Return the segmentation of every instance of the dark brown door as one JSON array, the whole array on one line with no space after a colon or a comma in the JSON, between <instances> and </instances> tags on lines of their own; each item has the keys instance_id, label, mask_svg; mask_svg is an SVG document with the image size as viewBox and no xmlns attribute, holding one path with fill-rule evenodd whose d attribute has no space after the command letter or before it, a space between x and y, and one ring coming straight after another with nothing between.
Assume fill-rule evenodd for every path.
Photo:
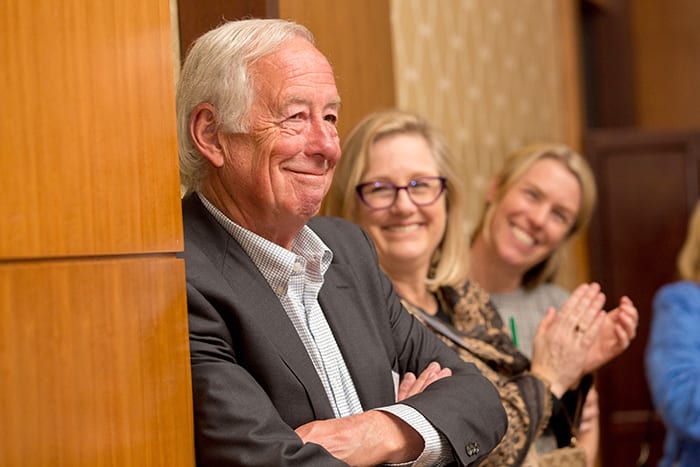
<instances>
[{"instance_id":1,"label":"dark brown door","mask_svg":"<svg viewBox=\"0 0 700 467\"><path fill-rule=\"evenodd\" d=\"M599 371L598 385L601 396L601 458L603 467L643 465L639 462L648 456L646 465L656 465L661 453L664 432L663 425L654 412L645 378L643 362L651 315L651 305L654 294L660 286L675 279L675 260L685 235L688 218L699 192L700 168L700 131L648 131L627 129L589 131L586 140L586 152L595 172L599 188L599 201L590 230L590 258L592 279L601 283L608 299L608 309L613 309L622 294L632 297L640 313L640 321L637 338L623 355Z\"/></svg>"}]
</instances>

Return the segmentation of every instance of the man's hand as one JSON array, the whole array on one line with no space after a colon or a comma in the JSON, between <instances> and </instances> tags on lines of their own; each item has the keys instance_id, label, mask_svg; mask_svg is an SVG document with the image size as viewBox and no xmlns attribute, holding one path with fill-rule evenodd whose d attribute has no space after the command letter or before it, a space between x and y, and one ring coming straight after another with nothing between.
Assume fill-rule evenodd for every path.
<instances>
[{"instance_id":1,"label":"man's hand","mask_svg":"<svg viewBox=\"0 0 700 467\"><path fill-rule=\"evenodd\" d=\"M409 462L418 458L424 448L424 442L420 434L399 418L389 413L376 410L372 410L359 414L342 418L313 421L298 427L295 431L305 443L311 442L321 445L335 457L353 466L363 467L384 464Z\"/></svg>"},{"instance_id":2,"label":"man's hand","mask_svg":"<svg viewBox=\"0 0 700 467\"><path fill-rule=\"evenodd\" d=\"M371 466L382 464L409 462L418 458L424 448L424 442L420 434L399 418L389 413L373 410L345 418L313 421L298 427L295 431L305 443L312 442L321 445L334 456L353 466ZM435 381L452 375L450 368L442 368L438 362L433 362L417 377L412 373L407 373L400 383L397 396L397 402L420 393Z\"/></svg>"},{"instance_id":3,"label":"man's hand","mask_svg":"<svg viewBox=\"0 0 700 467\"><path fill-rule=\"evenodd\" d=\"M453 372L448 368L441 368L440 364L436 362L432 362L428 366L420 375L418 378L411 372L406 373L400 383L397 396L397 402L401 401L416 394L422 393L424 389L434 382L440 379L451 376Z\"/></svg>"}]
</instances>

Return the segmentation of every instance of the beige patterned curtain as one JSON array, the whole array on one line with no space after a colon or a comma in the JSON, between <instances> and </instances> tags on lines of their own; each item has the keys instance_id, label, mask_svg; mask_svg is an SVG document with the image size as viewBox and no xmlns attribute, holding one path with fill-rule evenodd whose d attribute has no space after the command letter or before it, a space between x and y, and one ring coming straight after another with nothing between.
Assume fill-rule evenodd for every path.
<instances>
[{"instance_id":1,"label":"beige patterned curtain","mask_svg":"<svg viewBox=\"0 0 700 467\"><path fill-rule=\"evenodd\" d=\"M566 120L562 80L561 43L558 31L558 3L565 0L392 0L391 6L397 106L421 113L442 129L461 163L470 196L469 212L471 220L476 215L484 186L507 153L527 143L539 140L564 141Z\"/></svg>"}]
</instances>

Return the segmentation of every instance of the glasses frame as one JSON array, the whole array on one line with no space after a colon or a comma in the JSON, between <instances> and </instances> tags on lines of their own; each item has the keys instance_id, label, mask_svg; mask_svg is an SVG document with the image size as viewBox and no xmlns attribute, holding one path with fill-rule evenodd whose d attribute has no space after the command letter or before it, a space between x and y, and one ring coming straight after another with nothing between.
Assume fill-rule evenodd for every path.
<instances>
[{"instance_id":1,"label":"glasses frame","mask_svg":"<svg viewBox=\"0 0 700 467\"><path fill-rule=\"evenodd\" d=\"M400 190L405 190L410 201L416 206L423 207L431 205L438 201L445 192L447 187L447 181L446 177L438 176L423 176L410 180L407 185L399 186L387 181L375 181L367 182L356 185L355 190L362 203L371 210L377 210L388 209L395 205L398 198L398 194ZM372 206L364 197L362 190L368 186L377 186L375 185L380 184L392 187L394 191L393 199L387 206L377 207ZM416 186L417 182L423 180L440 180L440 189L433 200L429 201L430 202L419 203L414 200L409 189Z\"/></svg>"}]
</instances>

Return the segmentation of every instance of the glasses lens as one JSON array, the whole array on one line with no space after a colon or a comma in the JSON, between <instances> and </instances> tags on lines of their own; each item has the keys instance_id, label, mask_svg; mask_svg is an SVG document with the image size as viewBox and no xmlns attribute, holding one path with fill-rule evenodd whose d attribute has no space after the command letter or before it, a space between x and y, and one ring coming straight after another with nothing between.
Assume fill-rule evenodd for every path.
<instances>
[{"instance_id":1,"label":"glasses lens","mask_svg":"<svg viewBox=\"0 0 700 467\"><path fill-rule=\"evenodd\" d=\"M357 186L356 190L362 201L369 207L373 209L382 209L391 207L395 202L397 198L399 190L406 190L411 200L415 205L422 206L430 205L436 201L444 191L445 187L445 179L442 177L421 177L411 181L405 186L397 186L389 182L379 181L365 183Z\"/></svg>"},{"instance_id":2,"label":"glasses lens","mask_svg":"<svg viewBox=\"0 0 700 467\"><path fill-rule=\"evenodd\" d=\"M407 188L412 201L417 205L427 205L431 204L437 200L444 190L444 179L440 177L422 177L410 182Z\"/></svg>"},{"instance_id":3,"label":"glasses lens","mask_svg":"<svg viewBox=\"0 0 700 467\"><path fill-rule=\"evenodd\" d=\"M396 187L391 183L377 181L366 184L360 186L359 192L363 201L371 208L379 209L391 206L393 204L396 194Z\"/></svg>"}]
</instances>

